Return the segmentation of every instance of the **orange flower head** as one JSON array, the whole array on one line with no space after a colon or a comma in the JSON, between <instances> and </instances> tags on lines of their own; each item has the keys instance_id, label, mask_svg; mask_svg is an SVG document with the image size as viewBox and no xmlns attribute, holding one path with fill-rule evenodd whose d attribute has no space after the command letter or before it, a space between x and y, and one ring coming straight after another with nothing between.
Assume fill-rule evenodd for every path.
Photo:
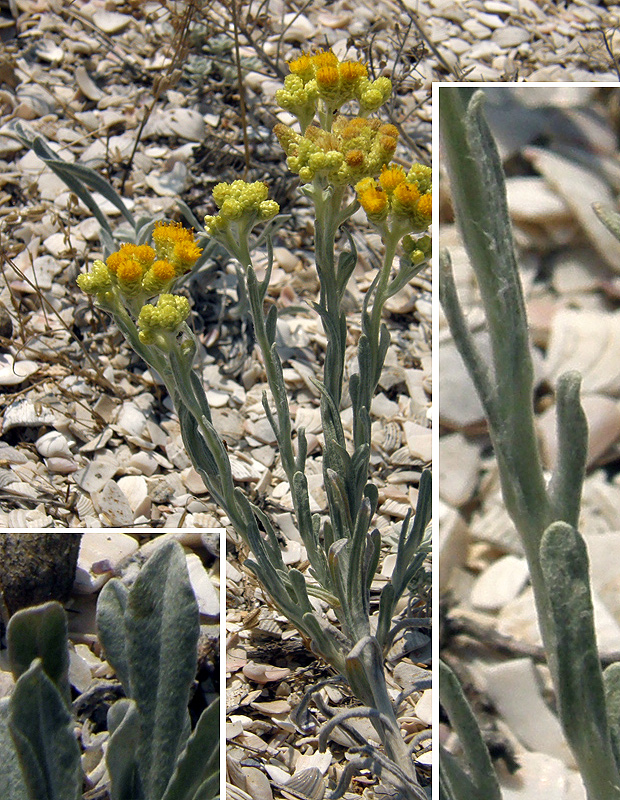
<instances>
[{"instance_id":1,"label":"orange flower head","mask_svg":"<svg viewBox=\"0 0 620 800\"><path fill-rule=\"evenodd\" d=\"M432 193L429 192L420 198L417 208L418 213L427 218L431 220L432 214Z\"/></svg>"},{"instance_id":2,"label":"orange flower head","mask_svg":"<svg viewBox=\"0 0 620 800\"><path fill-rule=\"evenodd\" d=\"M163 283L173 280L176 276L175 269L171 263L165 260L156 260L151 268L154 277Z\"/></svg>"},{"instance_id":3,"label":"orange flower head","mask_svg":"<svg viewBox=\"0 0 620 800\"><path fill-rule=\"evenodd\" d=\"M302 55L288 63L289 69L292 74L298 75L303 79L311 76L313 71L313 61L312 57L306 54L302 54Z\"/></svg>"},{"instance_id":4,"label":"orange flower head","mask_svg":"<svg viewBox=\"0 0 620 800\"><path fill-rule=\"evenodd\" d=\"M325 51L319 50L312 58L312 62L316 71L325 66L333 67L337 67L339 62L338 58L331 50Z\"/></svg>"},{"instance_id":5,"label":"orange flower head","mask_svg":"<svg viewBox=\"0 0 620 800\"><path fill-rule=\"evenodd\" d=\"M339 81L339 73L337 68L332 66L324 66L316 71L316 80L318 85L321 90L330 90L338 87Z\"/></svg>"},{"instance_id":6,"label":"orange flower head","mask_svg":"<svg viewBox=\"0 0 620 800\"><path fill-rule=\"evenodd\" d=\"M387 192L391 192L406 179L405 171L399 166L388 167L384 164L379 180L382 188Z\"/></svg>"},{"instance_id":7,"label":"orange flower head","mask_svg":"<svg viewBox=\"0 0 620 800\"><path fill-rule=\"evenodd\" d=\"M402 182L394 190L394 196L404 208L413 211L418 207L418 202L420 199L420 194L418 188L413 184Z\"/></svg>"},{"instance_id":8,"label":"orange flower head","mask_svg":"<svg viewBox=\"0 0 620 800\"><path fill-rule=\"evenodd\" d=\"M341 79L345 82L352 83L361 78L367 76L367 68L363 63L356 61L347 61L340 64L339 69Z\"/></svg>"},{"instance_id":9,"label":"orange flower head","mask_svg":"<svg viewBox=\"0 0 620 800\"><path fill-rule=\"evenodd\" d=\"M365 159L363 151L357 149L351 150L346 154L345 159L346 164L350 167L355 168L363 166Z\"/></svg>"},{"instance_id":10,"label":"orange flower head","mask_svg":"<svg viewBox=\"0 0 620 800\"><path fill-rule=\"evenodd\" d=\"M359 201L366 213L370 216L378 216L385 212L387 208L387 194L373 185L363 190L359 197Z\"/></svg>"}]
</instances>

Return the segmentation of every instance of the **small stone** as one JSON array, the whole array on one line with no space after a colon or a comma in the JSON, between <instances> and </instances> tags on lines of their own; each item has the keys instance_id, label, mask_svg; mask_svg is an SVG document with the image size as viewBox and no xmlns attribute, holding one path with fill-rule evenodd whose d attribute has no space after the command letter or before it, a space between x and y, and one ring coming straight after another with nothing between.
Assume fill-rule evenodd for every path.
<instances>
[{"instance_id":1,"label":"small stone","mask_svg":"<svg viewBox=\"0 0 620 800\"><path fill-rule=\"evenodd\" d=\"M180 195L187 189L188 179L188 171L186 165L181 162L176 162L170 172L150 172L146 175L145 180L147 184L157 195L174 197Z\"/></svg>"},{"instance_id":2,"label":"small stone","mask_svg":"<svg viewBox=\"0 0 620 800\"><path fill-rule=\"evenodd\" d=\"M418 718L428 726L432 725L433 716L432 711L432 689L428 689L423 692L421 697L417 702L415 706L415 713Z\"/></svg>"},{"instance_id":3,"label":"small stone","mask_svg":"<svg viewBox=\"0 0 620 800\"><path fill-rule=\"evenodd\" d=\"M265 684L274 681L280 681L286 679L291 674L291 670L287 668L281 668L268 665L260 664L250 661L243 668L243 674L249 679L260 684Z\"/></svg>"},{"instance_id":4,"label":"small stone","mask_svg":"<svg viewBox=\"0 0 620 800\"><path fill-rule=\"evenodd\" d=\"M82 533L49 533L3 533L0 537L0 590L9 615L20 609L53 600L63 601L67 599L74 581Z\"/></svg>"},{"instance_id":5,"label":"small stone","mask_svg":"<svg viewBox=\"0 0 620 800\"><path fill-rule=\"evenodd\" d=\"M131 401L124 401L115 426L120 432L128 436L135 437L141 437L146 428L147 418L143 410L137 406L135 402Z\"/></svg>"},{"instance_id":6,"label":"small stone","mask_svg":"<svg viewBox=\"0 0 620 800\"><path fill-rule=\"evenodd\" d=\"M176 108L168 113L166 123L172 133L185 140L196 142L201 142L205 136L205 124L201 115L196 111L192 109L180 108Z\"/></svg>"},{"instance_id":7,"label":"small stone","mask_svg":"<svg viewBox=\"0 0 620 800\"><path fill-rule=\"evenodd\" d=\"M154 455L148 451L140 451L132 455L128 462L130 467L137 469L144 475L149 477L157 471L159 464Z\"/></svg>"},{"instance_id":8,"label":"small stone","mask_svg":"<svg viewBox=\"0 0 620 800\"><path fill-rule=\"evenodd\" d=\"M531 37L531 33L524 28L513 26L504 26L493 31L491 39L502 48L516 47L529 41Z\"/></svg>"},{"instance_id":9,"label":"small stone","mask_svg":"<svg viewBox=\"0 0 620 800\"><path fill-rule=\"evenodd\" d=\"M104 92L93 82L84 66L81 65L76 68L75 75L76 81L80 90L85 97L90 100L96 102L100 100L104 96Z\"/></svg>"},{"instance_id":10,"label":"small stone","mask_svg":"<svg viewBox=\"0 0 620 800\"><path fill-rule=\"evenodd\" d=\"M566 743L557 717L550 711L541 694L540 681L536 673L536 668L530 659L521 658L483 668L485 683L485 691L510 729L529 750L545 753L561 760L568 766L574 766L574 760Z\"/></svg>"},{"instance_id":11,"label":"small stone","mask_svg":"<svg viewBox=\"0 0 620 800\"><path fill-rule=\"evenodd\" d=\"M291 12L284 15L283 22L284 29L282 35L282 40L286 42L297 42L304 43L316 35L316 26L305 16L296 12Z\"/></svg>"}]
</instances>

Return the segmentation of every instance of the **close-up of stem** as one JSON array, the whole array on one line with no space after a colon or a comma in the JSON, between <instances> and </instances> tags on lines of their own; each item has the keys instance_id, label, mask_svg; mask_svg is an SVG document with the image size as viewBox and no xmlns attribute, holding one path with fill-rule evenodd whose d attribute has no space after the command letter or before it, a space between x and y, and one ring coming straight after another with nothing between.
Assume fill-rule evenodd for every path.
<instances>
[{"instance_id":1,"label":"close-up of stem","mask_svg":"<svg viewBox=\"0 0 620 800\"><path fill-rule=\"evenodd\" d=\"M498 467L504 503L517 531L526 556L540 630L557 701L557 711L590 800L608 800L620 796L620 774L611 734L617 723L609 718L595 636L587 552L578 528L580 500L585 471L588 436L586 419L579 398L580 376L573 371L560 376L556 386L558 457L550 479L543 472L534 420L534 388L527 319L508 212L502 163L484 115L484 92L457 87L442 87L439 94L442 161L448 176L455 217L479 290L491 346L491 364L482 356L471 333L457 293L449 253L440 252L440 299L452 336L483 407ZM452 685L454 678L446 673L439 687L456 730L466 749L471 726L461 709L462 703ZM448 753L445 774L447 797L470 797L462 788L469 779ZM489 786L480 796L496 798L498 789Z\"/></svg>"}]
</instances>

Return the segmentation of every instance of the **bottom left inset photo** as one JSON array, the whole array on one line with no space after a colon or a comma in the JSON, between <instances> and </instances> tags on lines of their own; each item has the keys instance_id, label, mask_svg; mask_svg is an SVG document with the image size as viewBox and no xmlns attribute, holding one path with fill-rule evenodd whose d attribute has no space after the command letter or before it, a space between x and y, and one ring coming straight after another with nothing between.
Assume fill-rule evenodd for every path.
<instances>
[{"instance_id":1,"label":"bottom left inset photo","mask_svg":"<svg viewBox=\"0 0 620 800\"><path fill-rule=\"evenodd\" d=\"M0 533L0 766L3 799L20 800L63 798L74 800L209 800L220 797L220 585L224 577L219 558L222 530L160 532L52 531Z\"/></svg>"}]
</instances>

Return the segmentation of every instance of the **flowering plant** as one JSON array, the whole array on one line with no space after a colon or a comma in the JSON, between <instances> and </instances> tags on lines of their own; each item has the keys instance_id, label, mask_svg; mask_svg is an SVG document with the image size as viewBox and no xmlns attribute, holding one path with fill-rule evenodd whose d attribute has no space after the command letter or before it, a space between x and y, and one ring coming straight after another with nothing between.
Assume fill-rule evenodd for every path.
<instances>
[{"instance_id":1,"label":"flowering plant","mask_svg":"<svg viewBox=\"0 0 620 800\"><path fill-rule=\"evenodd\" d=\"M279 105L297 116L300 130L279 123L275 129L291 170L299 175L303 192L314 203L316 264L321 292L315 307L327 337L323 381L319 382L324 439L323 473L328 505L327 516L311 512L307 476L307 440L302 427L294 437L281 359L276 344L277 308L264 309L272 260L261 282L253 266L249 236L256 224L274 218L279 210L263 183L237 180L215 186L213 196L218 212L205 218L205 231L237 261L242 296L247 297L271 395L263 394L263 406L275 435L283 468L290 486L297 524L311 568L305 573L285 565L275 528L266 513L235 486L227 450L214 426L205 391L192 368L197 343L187 321L190 306L185 298L171 293L174 282L201 254L191 232L170 223L156 226L152 245L126 245L78 279L79 285L113 316L129 343L162 377L177 409L186 450L212 495L252 551L247 562L277 607L348 684L364 706L334 715L319 740L323 748L331 728L361 714L369 717L384 747L384 754L362 742L335 796L342 794L354 769L371 766L384 775L410 800L427 797L419 785L409 745L403 739L385 678L383 660L396 635L407 627L427 626L431 621L410 616L395 623L396 605L420 571L430 547L427 530L430 514L430 473L422 474L416 518L409 514L401 527L393 574L383 590L378 612L371 613L370 588L382 554L379 532L371 526L378 503L378 488L368 480L371 450L370 408L391 338L381 319L385 303L427 264L430 255L431 169L417 163L408 171L389 163L397 145L398 129L368 116L385 102L392 88L387 78L371 81L362 62L340 61L329 51L293 60L283 88L275 95ZM347 323L342 299L358 260L351 235L337 257L339 229L361 205L386 246L384 260L364 299L356 368L347 380L353 413L353 450L349 452L340 415L344 389ZM358 101L359 114L351 119L337 112L350 100ZM326 619L326 604L334 610L337 626ZM402 241L398 268L393 264ZM355 186L356 197L349 196L349 186ZM146 303L159 294L158 304Z\"/></svg>"}]
</instances>

